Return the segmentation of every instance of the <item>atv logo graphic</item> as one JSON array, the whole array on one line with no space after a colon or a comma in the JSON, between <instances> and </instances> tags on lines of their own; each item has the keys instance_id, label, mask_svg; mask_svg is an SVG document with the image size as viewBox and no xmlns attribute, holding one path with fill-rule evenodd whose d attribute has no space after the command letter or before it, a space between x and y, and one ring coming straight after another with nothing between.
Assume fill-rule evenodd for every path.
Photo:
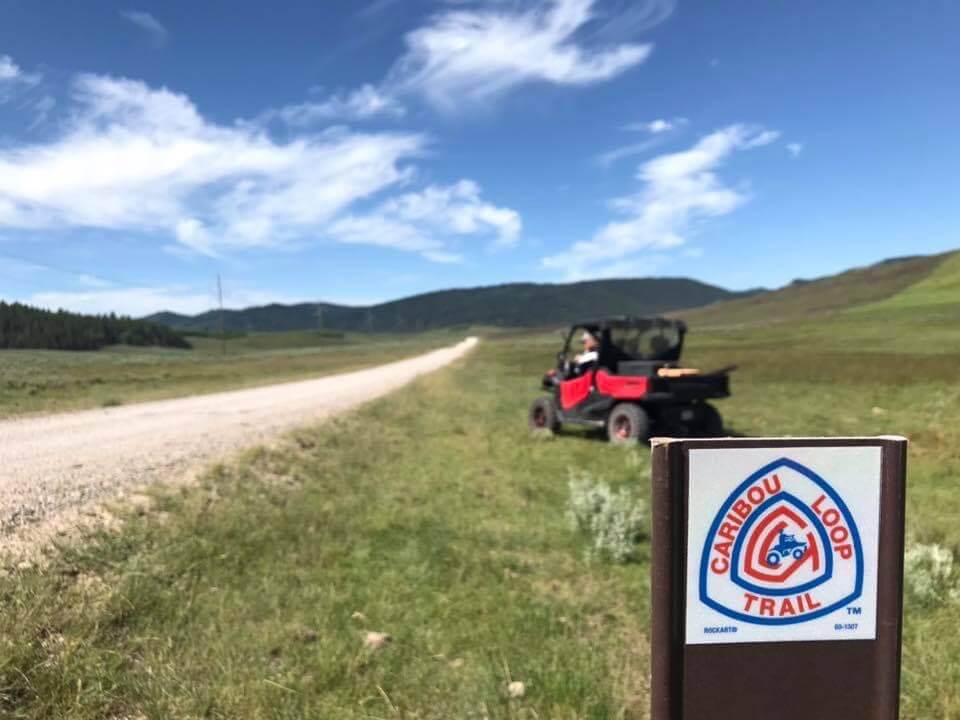
<instances>
[{"instance_id":1,"label":"atv logo graphic","mask_svg":"<svg viewBox=\"0 0 960 720\"><path fill-rule=\"evenodd\" d=\"M699 573L699 596L704 604L728 617L755 625L789 625L801 623L832 613L860 597L863 591L864 557L857 525L844 500L824 478L800 463L786 457L761 467L735 488L717 512L704 542Z\"/></svg>"}]
</instances>

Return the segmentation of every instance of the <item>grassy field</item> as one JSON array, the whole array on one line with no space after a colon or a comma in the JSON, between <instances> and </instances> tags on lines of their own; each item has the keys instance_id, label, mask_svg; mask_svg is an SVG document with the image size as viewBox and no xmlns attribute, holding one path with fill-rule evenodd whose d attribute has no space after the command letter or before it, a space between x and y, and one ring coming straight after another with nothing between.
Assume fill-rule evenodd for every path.
<instances>
[{"instance_id":1,"label":"grassy field","mask_svg":"<svg viewBox=\"0 0 960 720\"><path fill-rule=\"evenodd\" d=\"M449 331L414 335L379 335L349 334L341 336L310 332L271 333L253 334L228 340L223 355L220 340L192 336L193 350L115 347L93 352L75 352L28 350L0 350L0 417L30 412L67 410L114 405L251 386L349 370L379 364L459 341L464 332Z\"/></svg>"},{"instance_id":2,"label":"grassy field","mask_svg":"<svg viewBox=\"0 0 960 720\"><path fill-rule=\"evenodd\" d=\"M486 340L470 358L346 419L295 433L287 447L257 451L205 475L199 487L157 492L154 511L132 515L121 532L97 535L81 548L63 549L45 568L21 569L0 580L0 715L18 718L644 718L648 713L649 545L642 541L634 563L618 564L586 559L587 538L570 528L566 515L568 474L583 471L646 499L649 485L649 450L612 448L596 437L575 431L549 440L528 435L524 414L558 339L511 337ZM746 435L903 433L911 438L908 519L910 537L960 550L960 382L960 343L949 334L923 346L890 347L877 327L870 347L856 351L826 321L817 327L818 344L787 342L755 329L704 333L691 339L690 362L706 367L740 361L734 397L722 404L732 430ZM901 716L909 720L960 717L960 604L923 604L907 598ZM394 640L379 651L363 647L366 632L389 633ZM512 699L505 690L511 680L525 683L525 696Z\"/></svg>"}]
</instances>

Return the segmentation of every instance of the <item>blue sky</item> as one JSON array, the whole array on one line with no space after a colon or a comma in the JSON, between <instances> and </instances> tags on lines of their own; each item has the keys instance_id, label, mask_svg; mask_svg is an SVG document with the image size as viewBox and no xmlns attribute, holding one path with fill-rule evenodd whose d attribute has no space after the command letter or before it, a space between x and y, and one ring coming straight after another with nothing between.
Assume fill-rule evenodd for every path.
<instances>
[{"instance_id":1,"label":"blue sky","mask_svg":"<svg viewBox=\"0 0 960 720\"><path fill-rule=\"evenodd\" d=\"M955 0L868 3L743 1L713 3L660 0L390 0L265 3L230 1L134 3L0 0L0 298L87 311L145 314L163 308L195 313L213 305L218 272L230 306L276 301L322 300L360 304L441 288L524 280L550 282L610 276L685 275L733 288L774 286L898 255L935 252L960 246L957 231L960 152L959 5Z\"/></svg>"}]
</instances>

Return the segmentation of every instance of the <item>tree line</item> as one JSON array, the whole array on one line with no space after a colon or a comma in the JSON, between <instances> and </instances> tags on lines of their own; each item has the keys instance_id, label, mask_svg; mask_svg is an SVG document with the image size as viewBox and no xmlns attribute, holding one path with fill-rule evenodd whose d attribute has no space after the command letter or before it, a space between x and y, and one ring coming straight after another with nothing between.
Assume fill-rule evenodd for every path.
<instances>
[{"instance_id":1,"label":"tree line","mask_svg":"<svg viewBox=\"0 0 960 720\"><path fill-rule=\"evenodd\" d=\"M159 346L175 348L191 348L190 344L179 332L161 324L124 317L119 317L114 314L93 316L68 312L64 310L54 311L43 310L18 303L9 304L0 300L0 348L14 349L96 350L109 345L120 344L139 346Z\"/></svg>"}]
</instances>

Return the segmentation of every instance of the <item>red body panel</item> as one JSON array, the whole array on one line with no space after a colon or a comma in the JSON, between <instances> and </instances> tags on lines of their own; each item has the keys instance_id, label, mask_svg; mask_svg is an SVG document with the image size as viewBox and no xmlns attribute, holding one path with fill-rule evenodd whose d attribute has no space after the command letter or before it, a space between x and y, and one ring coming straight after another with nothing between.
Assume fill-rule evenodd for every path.
<instances>
[{"instance_id":1,"label":"red body panel","mask_svg":"<svg viewBox=\"0 0 960 720\"><path fill-rule=\"evenodd\" d=\"M588 373L580 377L565 381L560 383L560 396L562 409L567 410L575 406L585 399L589 395L592 383L592 373Z\"/></svg>"},{"instance_id":2,"label":"red body panel","mask_svg":"<svg viewBox=\"0 0 960 720\"><path fill-rule=\"evenodd\" d=\"M610 396L618 400L634 400L642 398L648 392L648 378L644 376L621 376L609 374L606 370L601 369L596 372L596 384L597 390L600 394Z\"/></svg>"},{"instance_id":3,"label":"red body panel","mask_svg":"<svg viewBox=\"0 0 960 720\"><path fill-rule=\"evenodd\" d=\"M638 400L645 396L648 390L648 378L644 376L623 376L611 375L604 368L592 373L588 373L580 377L565 381L560 383L560 399L562 409L568 410L574 407L588 397L594 382L598 393L619 400Z\"/></svg>"}]
</instances>

